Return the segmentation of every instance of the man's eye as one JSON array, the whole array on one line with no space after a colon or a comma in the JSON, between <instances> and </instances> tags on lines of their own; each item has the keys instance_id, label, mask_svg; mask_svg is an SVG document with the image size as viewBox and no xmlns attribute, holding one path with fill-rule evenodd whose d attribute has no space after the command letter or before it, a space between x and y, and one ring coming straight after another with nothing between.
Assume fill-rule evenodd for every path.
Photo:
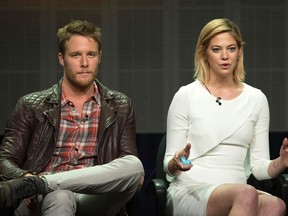
<instances>
[{"instance_id":1,"label":"man's eye","mask_svg":"<svg viewBox=\"0 0 288 216\"><path fill-rule=\"evenodd\" d=\"M75 58L79 57L79 54L71 54L71 57Z\"/></svg>"},{"instance_id":2,"label":"man's eye","mask_svg":"<svg viewBox=\"0 0 288 216\"><path fill-rule=\"evenodd\" d=\"M90 57L94 57L98 54L95 53L91 53L87 55Z\"/></svg>"}]
</instances>

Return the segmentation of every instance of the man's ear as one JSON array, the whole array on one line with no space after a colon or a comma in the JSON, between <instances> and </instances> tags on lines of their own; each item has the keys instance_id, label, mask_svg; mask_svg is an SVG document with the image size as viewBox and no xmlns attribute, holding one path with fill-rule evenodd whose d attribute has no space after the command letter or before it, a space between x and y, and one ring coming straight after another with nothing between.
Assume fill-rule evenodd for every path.
<instances>
[{"instance_id":1,"label":"man's ear","mask_svg":"<svg viewBox=\"0 0 288 216\"><path fill-rule=\"evenodd\" d=\"M99 53L99 63L101 63L102 59L102 50L100 50Z\"/></svg>"},{"instance_id":2,"label":"man's ear","mask_svg":"<svg viewBox=\"0 0 288 216\"><path fill-rule=\"evenodd\" d=\"M64 66L64 62L63 55L60 51L58 54L58 60L60 64L60 65Z\"/></svg>"}]
</instances>

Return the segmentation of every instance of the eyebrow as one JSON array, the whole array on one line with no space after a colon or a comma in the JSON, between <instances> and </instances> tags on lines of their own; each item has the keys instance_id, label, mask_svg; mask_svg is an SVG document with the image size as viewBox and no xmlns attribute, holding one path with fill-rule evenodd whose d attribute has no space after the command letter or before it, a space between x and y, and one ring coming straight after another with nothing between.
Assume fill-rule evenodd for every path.
<instances>
[{"instance_id":1,"label":"eyebrow","mask_svg":"<svg viewBox=\"0 0 288 216\"><path fill-rule=\"evenodd\" d=\"M70 55L73 54L81 54L81 52L79 51L73 51L69 53ZM92 53L95 54L101 53L98 51L89 51L86 53L90 54Z\"/></svg>"},{"instance_id":2,"label":"eyebrow","mask_svg":"<svg viewBox=\"0 0 288 216\"><path fill-rule=\"evenodd\" d=\"M231 44L230 44L225 47L236 46L237 46L237 44L233 44L235 43ZM220 45L214 44L216 45L211 45L211 47L215 46L219 47L223 47Z\"/></svg>"}]
</instances>

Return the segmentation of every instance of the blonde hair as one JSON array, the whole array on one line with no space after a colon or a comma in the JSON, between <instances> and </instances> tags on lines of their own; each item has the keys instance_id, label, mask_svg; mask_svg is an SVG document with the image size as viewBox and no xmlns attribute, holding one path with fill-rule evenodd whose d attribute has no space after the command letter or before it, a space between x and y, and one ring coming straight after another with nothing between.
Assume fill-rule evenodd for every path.
<instances>
[{"instance_id":1,"label":"blonde hair","mask_svg":"<svg viewBox=\"0 0 288 216\"><path fill-rule=\"evenodd\" d=\"M215 19L209 22L205 25L201 31L197 42L194 61L195 68L194 69L195 73L194 78L204 83L208 82L209 78L209 66L205 59L205 54L208 47L212 38L221 33L230 32L233 36L237 44L239 49L242 48L242 52L239 53L239 57L233 75L234 83L238 84L243 81L245 77L245 73L243 61L243 47L245 43L242 39L241 33L237 25L233 22L228 19L224 18L218 18L220 19Z\"/></svg>"}]
</instances>

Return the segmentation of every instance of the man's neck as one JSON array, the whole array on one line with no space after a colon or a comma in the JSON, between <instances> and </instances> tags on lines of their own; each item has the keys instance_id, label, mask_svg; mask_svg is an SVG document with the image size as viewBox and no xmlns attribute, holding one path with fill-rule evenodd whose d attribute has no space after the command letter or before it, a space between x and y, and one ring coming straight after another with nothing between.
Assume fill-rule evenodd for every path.
<instances>
[{"instance_id":1,"label":"man's neck","mask_svg":"<svg viewBox=\"0 0 288 216\"><path fill-rule=\"evenodd\" d=\"M90 97L94 95L95 91L94 83L92 83L89 87L81 89L70 85L64 81L63 80L62 87L63 91L64 91L68 98L72 98L80 100L82 99L85 100Z\"/></svg>"}]
</instances>

